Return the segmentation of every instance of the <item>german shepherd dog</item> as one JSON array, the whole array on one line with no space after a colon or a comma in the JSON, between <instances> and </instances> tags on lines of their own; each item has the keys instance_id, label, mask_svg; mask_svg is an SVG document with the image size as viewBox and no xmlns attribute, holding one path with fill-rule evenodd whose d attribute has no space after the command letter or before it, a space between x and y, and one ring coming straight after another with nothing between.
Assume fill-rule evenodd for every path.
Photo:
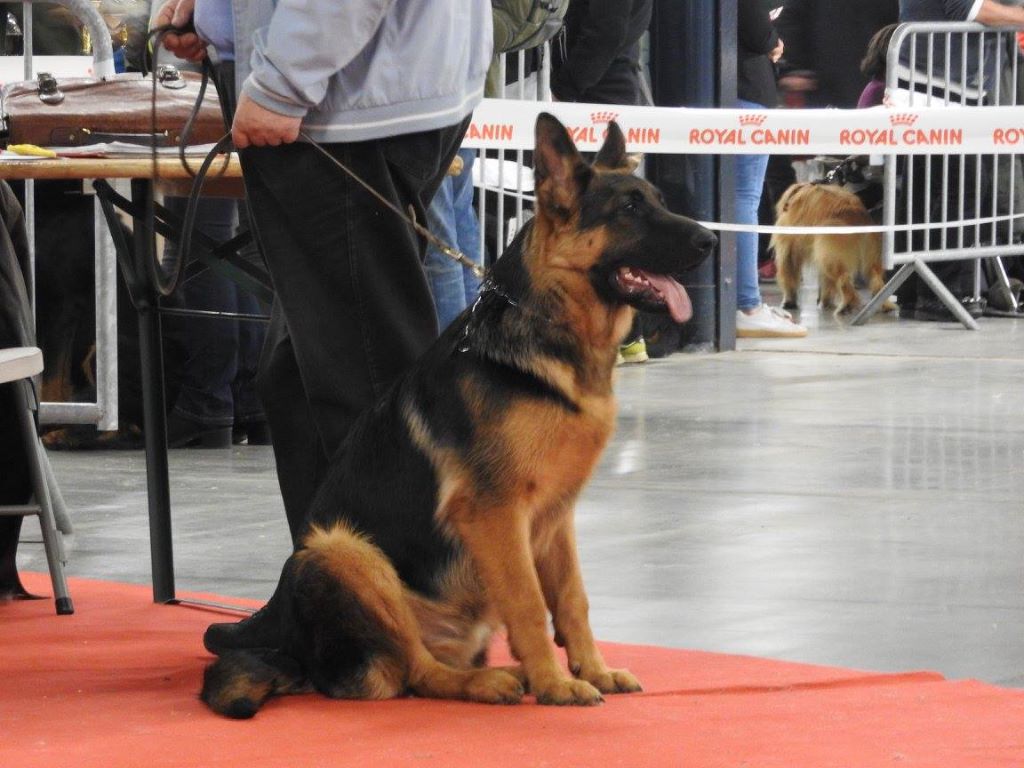
<instances>
[{"instance_id":1,"label":"german shepherd dog","mask_svg":"<svg viewBox=\"0 0 1024 768\"><path fill-rule=\"evenodd\" d=\"M668 212L657 189L629 173L623 133L613 122L592 166L579 154L564 126L546 113L537 119L535 152L536 212L489 274L479 298L354 426L310 508L304 540L285 564L274 594L261 611L239 623L211 625L203 641L219 658L206 669L201 697L216 712L235 718L251 718L269 696L314 690L334 698L381 699L405 695L516 704L528 690L544 705L595 705L604 694L642 690L632 673L608 668L594 642L575 544L573 506L614 428L616 412L612 381L618 345L630 328L636 309L667 312L682 323L693 313L686 292L671 276L700 264L717 242L714 235L691 220ZM503 625L518 667L485 667L492 634ZM547 628L550 611L556 643L565 648L570 676L558 662Z\"/></svg>"},{"instance_id":2,"label":"german shepherd dog","mask_svg":"<svg viewBox=\"0 0 1024 768\"><path fill-rule=\"evenodd\" d=\"M853 283L856 275L866 276L872 294L878 293L884 286L881 250L881 233L867 232L862 234L819 234L799 235L776 233L772 235L770 247L774 250L778 281L783 293L783 308L798 309L797 296L804 266L808 263L816 264L819 278L819 304L824 308L832 308L836 316L859 307L861 300ZM834 184L800 182L792 185L783 193L776 206L776 224L780 226L871 226L873 222L869 213L857 195ZM885 304L885 310L893 310L896 306L890 301Z\"/></svg>"}]
</instances>

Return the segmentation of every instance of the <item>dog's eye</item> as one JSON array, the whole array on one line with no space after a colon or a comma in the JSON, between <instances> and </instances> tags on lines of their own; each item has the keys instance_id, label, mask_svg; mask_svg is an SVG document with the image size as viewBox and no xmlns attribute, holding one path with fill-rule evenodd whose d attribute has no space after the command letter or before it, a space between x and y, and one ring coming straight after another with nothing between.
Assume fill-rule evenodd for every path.
<instances>
[{"instance_id":1,"label":"dog's eye","mask_svg":"<svg viewBox=\"0 0 1024 768\"><path fill-rule=\"evenodd\" d=\"M628 214L633 215L640 211L642 201L642 197L633 195L631 195L623 200L620 206L621 211Z\"/></svg>"}]
</instances>

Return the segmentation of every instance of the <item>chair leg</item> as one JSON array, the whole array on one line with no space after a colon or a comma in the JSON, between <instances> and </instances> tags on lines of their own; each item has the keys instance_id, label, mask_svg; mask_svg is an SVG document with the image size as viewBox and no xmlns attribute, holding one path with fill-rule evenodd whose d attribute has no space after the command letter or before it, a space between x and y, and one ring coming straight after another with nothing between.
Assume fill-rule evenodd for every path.
<instances>
[{"instance_id":1,"label":"chair leg","mask_svg":"<svg viewBox=\"0 0 1024 768\"><path fill-rule=\"evenodd\" d=\"M57 530L64 535L69 535L73 533L73 527L63 495L54 475L51 464L44 448L41 452L42 465L47 487L49 491Z\"/></svg>"},{"instance_id":2,"label":"chair leg","mask_svg":"<svg viewBox=\"0 0 1024 768\"><path fill-rule=\"evenodd\" d=\"M30 384L24 380L20 386L15 387L18 412L24 439L34 496L39 509L39 518L46 557L53 587L57 614L63 615L71 614L75 611L69 594L63 568L64 558L62 550L60 535L57 531L50 494L43 466L42 447L31 412L26 389Z\"/></svg>"}]
</instances>

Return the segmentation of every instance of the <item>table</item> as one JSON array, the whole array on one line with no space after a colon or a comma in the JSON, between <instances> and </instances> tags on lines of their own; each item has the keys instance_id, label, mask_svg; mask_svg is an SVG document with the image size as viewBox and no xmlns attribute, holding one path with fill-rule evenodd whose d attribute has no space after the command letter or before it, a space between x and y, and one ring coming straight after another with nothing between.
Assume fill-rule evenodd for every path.
<instances>
[{"instance_id":1,"label":"table","mask_svg":"<svg viewBox=\"0 0 1024 768\"><path fill-rule=\"evenodd\" d=\"M180 220L152 200L155 189L171 195L188 196L193 177L176 156L160 157L135 156L94 158L53 158L30 160L0 160L0 180L92 180L113 238L117 259L139 317L143 426L147 473L147 489L154 602L176 602L175 595L165 401L160 316L160 294L150 277L155 258L155 232L173 238L180 235ZM268 276L244 262L233 258L249 238L237 237L221 245L199 232L192 233L196 257L205 263L224 269L226 264L236 272L231 276L265 299L272 295ZM234 154L226 162L214 161L202 193L234 197L243 197L240 164ZM133 248L129 248L121 230L118 209L133 217ZM109 185L109 179L131 179L131 199L123 198ZM199 157L189 157L190 170L197 172L202 161Z\"/></svg>"}]
</instances>

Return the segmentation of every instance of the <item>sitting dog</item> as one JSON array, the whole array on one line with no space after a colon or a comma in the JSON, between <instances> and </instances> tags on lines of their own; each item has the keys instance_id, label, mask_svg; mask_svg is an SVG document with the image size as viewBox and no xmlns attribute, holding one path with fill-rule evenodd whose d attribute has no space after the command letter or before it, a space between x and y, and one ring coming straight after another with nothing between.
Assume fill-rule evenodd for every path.
<instances>
[{"instance_id":1,"label":"sitting dog","mask_svg":"<svg viewBox=\"0 0 1024 768\"><path fill-rule=\"evenodd\" d=\"M515 704L528 689L543 704L594 705L607 693L640 691L640 684L629 671L608 669L594 642L574 538L573 506L614 429L616 410L612 387L617 348L631 326L636 308L669 313L680 323L693 313L686 291L671 277L700 263L717 243L714 235L691 220L667 211L656 188L629 173L623 133L614 123L592 166L581 157L564 126L544 113L537 120L535 154L536 212L488 274L479 298L353 427L308 512L306 532L299 548L286 562L273 596L261 611L239 623L211 625L203 641L219 657L205 672L201 698L215 711L234 718L250 718L271 695L313 690L335 698L382 699L405 694ZM491 636L503 624L519 667L485 667ZM547 629L551 613L555 641L567 651L569 675L558 661Z\"/></svg>"},{"instance_id":2,"label":"sitting dog","mask_svg":"<svg viewBox=\"0 0 1024 768\"><path fill-rule=\"evenodd\" d=\"M881 252L881 233L867 232L862 234L826 234L803 235L774 233L769 246L774 250L778 281L783 293L783 308L798 309L797 295L804 265L811 261L817 267L819 278L819 304L824 308L833 308L836 316L855 309L862 303L853 282L856 275L866 276L872 294L878 293L884 286ZM868 226L873 224L870 215L858 196L836 185L816 183L795 183L785 191L776 206L776 225L783 226ZM895 309L895 305L888 299L885 310Z\"/></svg>"}]
</instances>

